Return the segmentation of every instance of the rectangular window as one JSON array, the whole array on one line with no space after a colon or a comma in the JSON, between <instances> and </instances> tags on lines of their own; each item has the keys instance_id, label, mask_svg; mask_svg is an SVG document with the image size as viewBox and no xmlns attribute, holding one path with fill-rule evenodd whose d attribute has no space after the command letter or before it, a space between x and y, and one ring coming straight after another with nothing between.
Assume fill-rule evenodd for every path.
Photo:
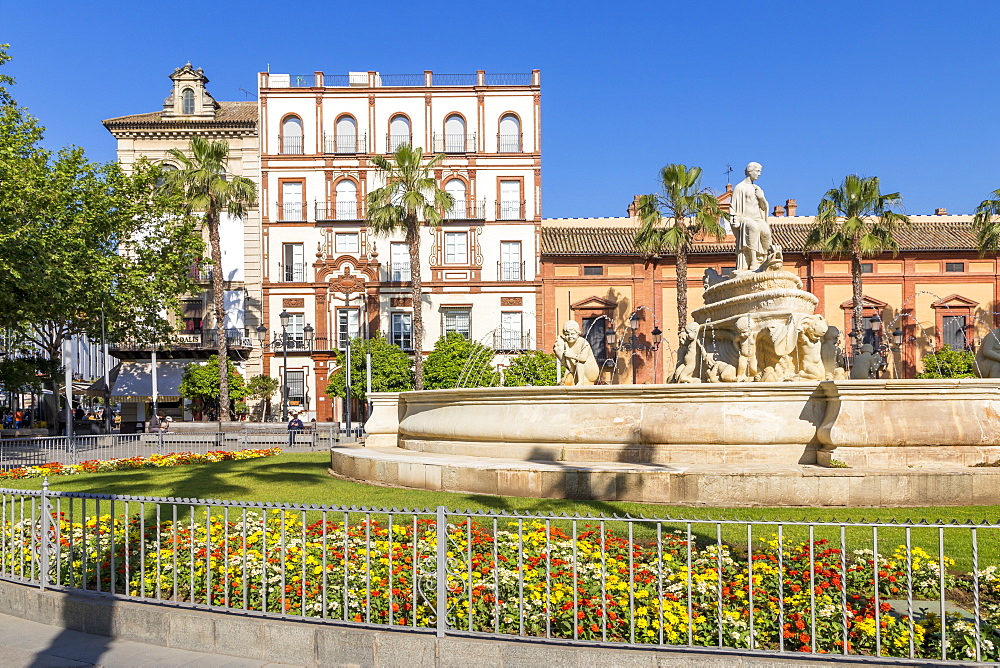
<instances>
[{"instance_id":1,"label":"rectangular window","mask_svg":"<svg viewBox=\"0 0 1000 668\"><path fill-rule=\"evenodd\" d=\"M283 244L283 258L284 282L305 282L304 246L301 243Z\"/></svg>"},{"instance_id":2,"label":"rectangular window","mask_svg":"<svg viewBox=\"0 0 1000 668\"><path fill-rule=\"evenodd\" d=\"M470 338L471 330L471 311L466 307L461 309L442 309L442 330L444 334L455 332L460 334L466 338Z\"/></svg>"},{"instance_id":3,"label":"rectangular window","mask_svg":"<svg viewBox=\"0 0 1000 668\"><path fill-rule=\"evenodd\" d=\"M192 333L201 332L203 325L203 317L204 309L202 300L183 300L182 305L183 331Z\"/></svg>"},{"instance_id":4,"label":"rectangular window","mask_svg":"<svg viewBox=\"0 0 1000 668\"><path fill-rule=\"evenodd\" d=\"M335 251L338 253L355 253L359 252L359 233L337 233L335 236Z\"/></svg>"},{"instance_id":5,"label":"rectangular window","mask_svg":"<svg viewBox=\"0 0 1000 668\"><path fill-rule=\"evenodd\" d=\"M500 265L499 280L504 281L517 281L524 280L523 264L521 258L521 241L510 241L508 242L501 242L501 258Z\"/></svg>"},{"instance_id":6,"label":"rectangular window","mask_svg":"<svg viewBox=\"0 0 1000 668\"><path fill-rule=\"evenodd\" d=\"M965 272L965 263L961 262L947 262L945 265L945 272Z\"/></svg>"},{"instance_id":7,"label":"rectangular window","mask_svg":"<svg viewBox=\"0 0 1000 668\"><path fill-rule=\"evenodd\" d=\"M337 311L338 323L338 348L344 350L350 340L360 337L360 310L356 308L344 308Z\"/></svg>"},{"instance_id":8,"label":"rectangular window","mask_svg":"<svg viewBox=\"0 0 1000 668\"><path fill-rule=\"evenodd\" d=\"M291 313L289 319L287 327L285 329L285 333L287 337L287 347L290 349L304 348L304 314L300 313ZM280 343L282 331L280 325L275 331L275 342Z\"/></svg>"},{"instance_id":9,"label":"rectangular window","mask_svg":"<svg viewBox=\"0 0 1000 668\"><path fill-rule=\"evenodd\" d=\"M583 271L584 276L600 276L604 275L604 266L584 266Z\"/></svg>"},{"instance_id":10,"label":"rectangular window","mask_svg":"<svg viewBox=\"0 0 1000 668\"><path fill-rule=\"evenodd\" d=\"M391 321L391 343L400 347L404 350L412 350L411 313L393 313Z\"/></svg>"},{"instance_id":11,"label":"rectangular window","mask_svg":"<svg viewBox=\"0 0 1000 668\"><path fill-rule=\"evenodd\" d=\"M861 273L867 273L869 274L874 272L873 263L861 263Z\"/></svg>"},{"instance_id":12,"label":"rectangular window","mask_svg":"<svg viewBox=\"0 0 1000 668\"><path fill-rule=\"evenodd\" d=\"M945 315L942 320L943 330L942 335L943 343L955 350L964 350L968 348L969 344L966 335L966 316Z\"/></svg>"},{"instance_id":13,"label":"rectangular window","mask_svg":"<svg viewBox=\"0 0 1000 668\"><path fill-rule=\"evenodd\" d=\"M595 358L599 365L603 365L607 358L606 343L606 330L609 325L608 318L601 316L597 316L583 319L583 331L584 335L591 347L594 354Z\"/></svg>"},{"instance_id":14,"label":"rectangular window","mask_svg":"<svg viewBox=\"0 0 1000 668\"><path fill-rule=\"evenodd\" d=\"M521 203L521 186L520 181L510 180L500 181L500 193L497 220L519 220L523 219Z\"/></svg>"},{"instance_id":15,"label":"rectangular window","mask_svg":"<svg viewBox=\"0 0 1000 668\"><path fill-rule=\"evenodd\" d=\"M304 186L303 182L299 181L286 181L281 183L282 197L282 204L280 214L280 221L300 221L304 220L303 194Z\"/></svg>"},{"instance_id":16,"label":"rectangular window","mask_svg":"<svg viewBox=\"0 0 1000 668\"><path fill-rule=\"evenodd\" d=\"M288 399L290 405L303 405L306 399L305 392L305 372L302 370L286 370L285 372L287 385Z\"/></svg>"},{"instance_id":17,"label":"rectangular window","mask_svg":"<svg viewBox=\"0 0 1000 668\"><path fill-rule=\"evenodd\" d=\"M501 319L500 345L494 347L503 350L521 350L525 347L522 342L522 312L501 312Z\"/></svg>"},{"instance_id":18,"label":"rectangular window","mask_svg":"<svg viewBox=\"0 0 1000 668\"><path fill-rule=\"evenodd\" d=\"M409 249L405 243L395 242L390 244L390 280L398 282L406 282L410 281L410 264Z\"/></svg>"},{"instance_id":19,"label":"rectangular window","mask_svg":"<svg viewBox=\"0 0 1000 668\"><path fill-rule=\"evenodd\" d=\"M448 264L468 264L468 245L466 232L449 232L445 234L445 262Z\"/></svg>"},{"instance_id":20,"label":"rectangular window","mask_svg":"<svg viewBox=\"0 0 1000 668\"><path fill-rule=\"evenodd\" d=\"M720 275L726 277L732 277L734 272L735 272L736 268L735 266L725 266L721 268Z\"/></svg>"}]
</instances>

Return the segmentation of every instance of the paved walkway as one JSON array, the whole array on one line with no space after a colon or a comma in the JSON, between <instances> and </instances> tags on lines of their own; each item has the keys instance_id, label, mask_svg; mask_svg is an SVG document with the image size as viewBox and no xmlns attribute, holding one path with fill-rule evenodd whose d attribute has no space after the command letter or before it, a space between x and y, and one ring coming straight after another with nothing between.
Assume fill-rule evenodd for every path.
<instances>
[{"instance_id":1,"label":"paved walkway","mask_svg":"<svg viewBox=\"0 0 1000 668\"><path fill-rule=\"evenodd\" d=\"M77 632L0 614L0 666L7 668L26 668L92 666L112 668L164 667L245 668L292 668L293 664L259 661L165 647Z\"/></svg>"}]
</instances>

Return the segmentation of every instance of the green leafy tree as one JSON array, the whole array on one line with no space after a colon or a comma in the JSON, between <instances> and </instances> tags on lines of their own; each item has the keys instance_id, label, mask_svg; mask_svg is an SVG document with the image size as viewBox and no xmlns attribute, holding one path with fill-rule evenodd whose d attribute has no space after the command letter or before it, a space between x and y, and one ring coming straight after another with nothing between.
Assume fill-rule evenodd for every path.
<instances>
[{"instance_id":1,"label":"green leafy tree","mask_svg":"<svg viewBox=\"0 0 1000 668\"><path fill-rule=\"evenodd\" d=\"M499 373L490 365L495 352L481 343L467 339L459 333L452 332L438 340L425 361L425 375L426 389L450 389L460 385L464 387L491 387L499 385Z\"/></svg>"},{"instance_id":2,"label":"green leafy tree","mask_svg":"<svg viewBox=\"0 0 1000 668\"><path fill-rule=\"evenodd\" d=\"M378 234L388 235L400 230L404 233L410 260L412 316L411 327L414 355L414 387L418 390L424 389L423 352L422 290L420 264L420 228L422 224L433 226L440 224L443 212L454 206L454 198L438 186L432 171L445 157L439 154L425 161L421 149L402 144L389 159L379 155L371 158L378 177L384 180L385 185L368 193L368 224Z\"/></svg>"},{"instance_id":3,"label":"green leafy tree","mask_svg":"<svg viewBox=\"0 0 1000 668\"><path fill-rule=\"evenodd\" d=\"M265 419L271 415L272 398L275 393L280 387L280 383L279 379L265 375L259 375L251 378L247 385L247 397L257 401L262 402L261 419Z\"/></svg>"},{"instance_id":4,"label":"green leafy tree","mask_svg":"<svg viewBox=\"0 0 1000 668\"><path fill-rule=\"evenodd\" d=\"M0 385L7 394L42 393L44 375L51 371L47 360L39 357L17 357L0 359Z\"/></svg>"},{"instance_id":5,"label":"green leafy tree","mask_svg":"<svg viewBox=\"0 0 1000 668\"><path fill-rule=\"evenodd\" d=\"M224 329L225 316L223 268L219 226L221 214L225 212L236 218L245 218L248 210L256 205L256 186L249 178L228 175L228 143L222 140L212 142L200 136L193 136L187 152L172 148L168 154L178 168L165 173L165 191L182 195L191 211L203 212L204 224L208 231L213 269L211 277L214 313L217 331L218 354L220 358L227 358L228 344ZM223 419L228 419L230 395L227 380L224 375L220 379L219 408Z\"/></svg>"},{"instance_id":6,"label":"green leafy tree","mask_svg":"<svg viewBox=\"0 0 1000 668\"><path fill-rule=\"evenodd\" d=\"M505 386L553 386L558 384L556 359L554 355L539 351L527 351L519 354L512 359L510 364L505 371L503 380Z\"/></svg>"},{"instance_id":7,"label":"green leafy tree","mask_svg":"<svg viewBox=\"0 0 1000 668\"><path fill-rule=\"evenodd\" d=\"M946 344L942 349L923 357L923 363L924 371L915 377L922 379L960 378L976 378L975 367L975 353L971 351L953 349Z\"/></svg>"},{"instance_id":8,"label":"green leafy tree","mask_svg":"<svg viewBox=\"0 0 1000 668\"><path fill-rule=\"evenodd\" d=\"M909 217L895 210L902 207L902 199L899 193L882 194L878 177L863 177L853 174L845 177L840 187L828 190L818 206L818 211L806 241L806 249L821 250L826 256L848 256L851 262L853 302L852 329L860 335L863 330L862 312L863 306L862 259L890 251L895 257L899 250L895 237L901 229L912 227Z\"/></svg>"},{"instance_id":9,"label":"green leafy tree","mask_svg":"<svg viewBox=\"0 0 1000 668\"><path fill-rule=\"evenodd\" d=\"M637 202L637 214L641 224L634 238L635 247L650 256L671 252L675 254L676 268L678 332L682 331L687 323L688 311L687 291L688 287L688 254L695 237L709 235L721 240L725 234L725 230L720 223L720 219L728 218L717 198L710 189L701 187L702 168L680 164L668 164L660 170L661 193L642 195Z\"/></svg>"},{"instance_id":10,"label":"green leafy tree","mask_svg":"<svg viewBox=\"0 0 1000 668\"><path fill-rule=\"evenodd\" d=\"M990 192L990 197L982 201L977 207L974 214L972 226L976 236L976 243L981 257L988 252L1000 250L1000 189Z\"/></svg>"},{"instance_id":11,"label":"green leafy tree","mask_svg":"<svg viewBox=\"0 0 1000 668\"><path fill-rule=\"evenodd\" d=\"M394 345L383 337L377 336L366 341L359 338L351 341L351 396L362 402L367 401L366 386L366 354L371 352L372 392L399 392L413 389L413 374L410 357L398 346ZM331 375L326 391L328 396L346 397L346 386L345 365L341 364L340 368Z\"/></svg>"},{"instance_id":12,"label":"green leafy tree","mask_svg":"<svg viewBox=\"0 0 1000 668\"><path fill-rule=\"evenodd\" d=\"M216 354L209 358L205 364L193 363L185 368L179 390L181 396L205 407L214 405L219 407L219 418L222 419L222 408L219 400L221 396L219 358ZM243 376L239 373L231 360L226 359L228 369L227 378L230 396L233 401L242 401L247 397L248 391Z\"/></svg>"}]
</instances>

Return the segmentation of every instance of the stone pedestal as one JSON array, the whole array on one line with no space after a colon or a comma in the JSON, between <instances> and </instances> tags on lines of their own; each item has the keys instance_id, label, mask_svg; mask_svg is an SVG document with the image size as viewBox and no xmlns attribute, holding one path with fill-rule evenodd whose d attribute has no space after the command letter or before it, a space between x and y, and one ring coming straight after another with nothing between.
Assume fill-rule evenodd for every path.
<instances>
[{"instance_id":1,"label":"stone pedestal","mask_svg":"<svg viewBox=\"0 0 1000 668\"><path fill-rule=\"evenodd\" d=\"M372 447L396 447L398 438L400 415L399 392L372 392L367 395L372 405L372 412L365 424L365 445Z\"/></svg>"}]
</instances>

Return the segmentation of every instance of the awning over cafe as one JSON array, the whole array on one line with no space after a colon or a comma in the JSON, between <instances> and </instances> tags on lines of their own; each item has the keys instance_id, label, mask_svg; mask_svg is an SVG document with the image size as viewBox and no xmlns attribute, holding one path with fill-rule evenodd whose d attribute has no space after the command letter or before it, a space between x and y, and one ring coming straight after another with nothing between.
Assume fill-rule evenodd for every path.
<instances>
[{"instance_id":1,"label":"awning over cafe","mask_svg":"<svg viewBox=\"0 0 1000 668\"><path fill-rule=\"evenodd\" d=\"M111 402L140 403L152 401L152 362L122 362L117 367L117 378L112 382ZM179 361L167 360L157 362L157 388L158 400L163 402L180 401L179 388L185 368L189 365L190 361ZM94 385L100 383L103 389L103 379Z\"/></svg>"}]
</instances>

